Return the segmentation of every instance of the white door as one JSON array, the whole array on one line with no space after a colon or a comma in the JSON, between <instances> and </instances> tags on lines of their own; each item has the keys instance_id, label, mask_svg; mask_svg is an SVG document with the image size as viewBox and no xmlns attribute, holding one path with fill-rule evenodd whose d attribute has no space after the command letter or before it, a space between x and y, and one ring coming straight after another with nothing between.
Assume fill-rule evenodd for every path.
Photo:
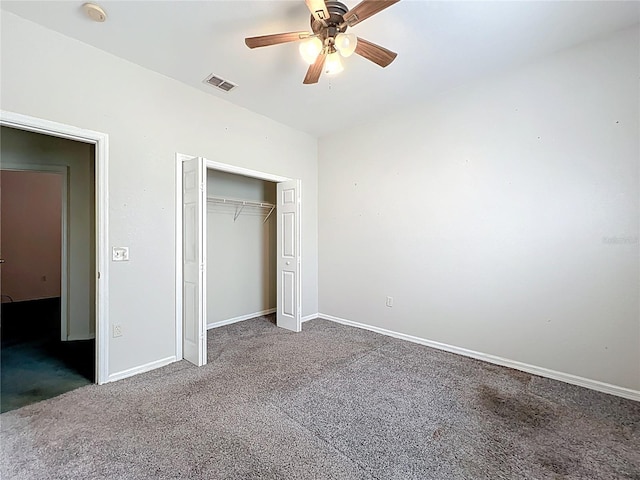
<instances>
[{"instance_id":1,"label":"white door","mask_svg":"<svg viewBox=\"0 0 640 480\"><path fill-rule=\"evenodd\" d=\"M207 360L206 329L205 313L206 309L206 290L204 270L206 255L204 238L205 226L205 213L204 209L206 192L204 187L205 173L205 163L203 158L197 157L183 162L182 180L183 200L183 232L183 293L183 358L198 366L205 365Z\"/></svg>"},{"instance_id":2,"label":"white door","mask_svg":"<svg viewBox=\"0 0 640 480\"><path fill-rule=\"evenodd\" d=\"M300 193L300 180L293 180L277 183L277 246L278 250L277 265L277 326L297 332L301 331L301 284L300 277L301 271L300 232L300 208L301 204Z\"/></svg>"}]
</instances>

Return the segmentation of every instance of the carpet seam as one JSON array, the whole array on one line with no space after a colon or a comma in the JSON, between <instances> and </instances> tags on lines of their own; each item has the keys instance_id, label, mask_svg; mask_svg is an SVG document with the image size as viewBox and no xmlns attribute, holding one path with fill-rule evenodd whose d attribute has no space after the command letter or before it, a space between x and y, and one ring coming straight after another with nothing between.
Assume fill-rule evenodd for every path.
<instances>
[{"instance_id":1,"label":"carpet seam","mask_svg":"<svg viewBox=\"0 0 640 480\"><path fill-rule=\"evenodd\" d=\"M389 339L384 339L387 340L383 343L356 357L352 360L344 365L345 366L340 369L346 368L344 367L350 366L356 362L376 352L383 347L389 344L393 340ZM376 334L379 335L381 334Z\"/></svg>"},{"instance_id":2,"label":"carpet seam","mask_svg":"<svg viewBox=\"0 0 640 480\"><path fill-rule=\"evenodd\" d=\"M361 470L368 475L374 480L380 480L380 477L376 476L357 460L348 455L343 451L332 444L326 439L314 433L307 427L294 418L285 410L272 400L268 401L279 411L311 436L321 441L330 448L351 461ZM352 365L356 362L374 353L381 348L391 342L391 339L384 339L386 341L356 357L352 360L339 367L313 382L304 386L305 388L325 380L330 375L341 371Z\"/></svg>"},{"instance_id":3,"label":"carpet seam","mask_svg":"<svg viewBox=\"0 0 640 480\"><path fill-rule=\"evenodd\" d=\"M365 468L360 462L354 459L343 451L332 444L324 438L312 432L309 428L302 424L296 419L290 416L286 410L281 409L278 405L274 404L275 407L283 414L302 429L307 432L310 436L319 440L331 449L337 452L352 462L361 470L370 476L374 480L380 480L380 476L379 478Z\"/></svg>"}]
</instances>

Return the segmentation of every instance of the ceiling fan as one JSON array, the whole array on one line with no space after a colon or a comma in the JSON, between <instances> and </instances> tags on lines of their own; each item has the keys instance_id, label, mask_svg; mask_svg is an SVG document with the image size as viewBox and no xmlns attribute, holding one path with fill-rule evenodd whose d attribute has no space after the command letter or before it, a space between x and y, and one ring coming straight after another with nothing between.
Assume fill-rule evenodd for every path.
<instances>
[{"instance_id":1,"label":"ceiling fan","mask_svg":"<svg viewBox=\"0 0 640 480\"><path fill-rule=\"evenodd\" d=\"M246 38L245 43L250 49L284 43L300 41L300 53L310 66L304 79L303 84L316 84L323 70L329 74L338 73L344 69L340 57L347 57L355 53L373 62L382 67L386 67L396 58L397 54L385 48L351 34L345 33L348 27L352 27L401 0L364 0L350 10L342 2L327 0L304 0L311 14L311 29L313 33L303 31L266 35Z\"/></svg>"}]
</instances>

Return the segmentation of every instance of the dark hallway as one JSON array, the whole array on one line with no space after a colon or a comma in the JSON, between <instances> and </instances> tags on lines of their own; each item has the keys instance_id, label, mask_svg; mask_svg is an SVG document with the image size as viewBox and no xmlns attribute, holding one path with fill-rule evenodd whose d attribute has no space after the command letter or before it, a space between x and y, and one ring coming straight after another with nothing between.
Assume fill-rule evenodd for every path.
<instances>
[{"instance_id":1,"label":"dark hallway","mask_svg":"<svg viewBox=\"0 0 640 480\"><path fill-rule=\"evenodd\" d=\"M94 382L95 374L95 340L70 341L60 342L60 298L51 298L40 300L2 303L1 314L1 340L0 387L1 412L5 412L52 397Z\"/></svg>"}]
</instances>

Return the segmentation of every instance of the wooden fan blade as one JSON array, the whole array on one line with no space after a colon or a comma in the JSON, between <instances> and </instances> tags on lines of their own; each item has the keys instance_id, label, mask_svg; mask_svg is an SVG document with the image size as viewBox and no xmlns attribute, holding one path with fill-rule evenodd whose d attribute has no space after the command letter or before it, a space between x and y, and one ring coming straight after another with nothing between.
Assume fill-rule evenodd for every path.
<instances>
[{"instance_id":1,"label":"wooden fan blade","mask_svg":"<svg viewBox=\"0 0 640 480\"><path fill-rule=\"evenodd\" d=\"M245 44L250 48L262 47L267 46L291 42L297 41L309 37L311 33L305 32L291 32L287 33L284 33L245 38Z\"/></svg>"},{"instance_id":2,"label":"wooden fan blade","mask_svg":"<svg viewBox=\"0 0 640 480\"><path fill-rule=\"evenodd\" d=\"M374 15L379 12L400 1L401 0L363 0L363 1L347 12L343 17L346 22L349 26L353 26Z\"/></svg>"},{"instance_id":3,"label":"wooden fan blade","mask_svg":"<svg viewBox=\"0 0 640 480\"><path fill-rule=\"evenodd\" d=\"M384 68L394 61L397 55L398 54L385 48L358 37L356 46L355 53L371 61Z\"/></svg>"},{"instance_id":4,"label":"wooden fan blade","mask_svg":"<svg viewBox=\"0 0 640 480\"><path fill-rule=\"evenodd\" d=\"M310 66L304 79L303 84L313 84L317 83L322 72L322 71L326 57L326 53L323 52L318 55L315 62Z\"/></svg>"},{"instance_id":5,"label":"wooden fan blade","mask_svg":"<svg viewBox=\"0 0 640 480\"><path fill-rule=\"evenodd\" d=\"M326 20L328 20L330 16L328 11L324 0L304 0L307 6L314 18L321 22L326 26Z\"/></svg>"}]
</instances>

